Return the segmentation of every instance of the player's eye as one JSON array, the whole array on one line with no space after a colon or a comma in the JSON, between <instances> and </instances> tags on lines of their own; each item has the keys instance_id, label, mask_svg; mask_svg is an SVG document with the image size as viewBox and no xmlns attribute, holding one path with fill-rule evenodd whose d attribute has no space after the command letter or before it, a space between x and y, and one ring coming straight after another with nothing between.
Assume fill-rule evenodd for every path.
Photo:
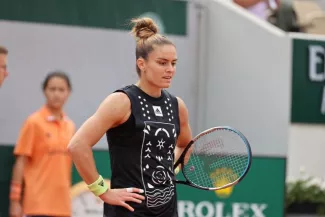
<instances>
[{"instance_id":1,"label":"player's eye","mask_svg":"<svg viewBox=\"0 0 325 217\"><path fill-rule=\"evenodd\" d=\"M168 63L166 62L159 62L160 65L166 65Z\"/></svg>"}]
</instances>

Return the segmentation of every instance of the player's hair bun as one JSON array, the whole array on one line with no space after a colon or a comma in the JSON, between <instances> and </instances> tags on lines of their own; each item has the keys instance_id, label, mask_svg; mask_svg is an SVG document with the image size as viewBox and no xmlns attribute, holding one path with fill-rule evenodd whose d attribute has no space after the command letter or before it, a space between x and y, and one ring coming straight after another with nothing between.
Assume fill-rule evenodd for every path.
<instances>
[{"instance_id":1,"label":"player's hair bun","mask_svg":"<svg viewBox=\"0 0 325 217\"><path fill-rule=\"evenodd\" d=\"M146 39L158 33L158 27L151 18L149 18L145 17L145 18L132 19L131 22L134 25L131 32L134 36L135 37L139 39Z\"/></svg>"}]
</instances>

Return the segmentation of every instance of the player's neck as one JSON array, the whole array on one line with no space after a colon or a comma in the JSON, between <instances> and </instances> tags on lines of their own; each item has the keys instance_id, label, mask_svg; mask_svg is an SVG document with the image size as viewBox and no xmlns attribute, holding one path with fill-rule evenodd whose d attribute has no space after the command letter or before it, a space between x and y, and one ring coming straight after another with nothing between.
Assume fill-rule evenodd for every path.
<instances>
[{"instance_id":1,"label":"player's neck","mask_svg":"<svg viewBox=\"0 0 325 217\"><path fill-rule=\"evenodd\" d=\"M137 86L143 91L147 94L152 97L155 97L156 98L161 96L161 90L163 89L155 87L154 87L148 83L139 81L136 83L136 87Z\"/></svg>"}]
</instances>

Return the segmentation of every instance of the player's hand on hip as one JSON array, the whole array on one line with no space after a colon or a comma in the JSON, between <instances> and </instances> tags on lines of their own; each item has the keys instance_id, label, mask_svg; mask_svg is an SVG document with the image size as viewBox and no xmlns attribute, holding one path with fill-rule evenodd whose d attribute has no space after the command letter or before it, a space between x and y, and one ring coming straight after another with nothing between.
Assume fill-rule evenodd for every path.
<instances>
[{"instance_id":1,"label":"player's hand on hip","mask_svg":"<svg viewBox=\"0 0 325 217\"><path fill-rule=\"evenodd\" d=\"M140 194L144 192L142 189L136 188L125 188L123 189L110 189L103 194L99 196L104 202L109 204L111 205L115 205L122 206L133 212L134 210L127 202L132 201L130 202L141 203L146 198Z\"/></svg>"}]
</instances>

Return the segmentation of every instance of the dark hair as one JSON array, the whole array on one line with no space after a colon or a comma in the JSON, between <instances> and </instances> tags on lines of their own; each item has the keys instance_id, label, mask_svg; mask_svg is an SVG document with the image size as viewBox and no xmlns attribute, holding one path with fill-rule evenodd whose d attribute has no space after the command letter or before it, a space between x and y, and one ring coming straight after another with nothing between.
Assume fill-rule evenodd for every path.
<instances>
[{"instance_id":1,"label":"dark hair","mask_svg":"<svg viewBox=\"0 0 325 217\"><path fill-rule=\"evenodd\" d=\"M163 45L168 44L176 46L171 42L171 41L164 36L159 34L158 31L158 27L151 18L148 18L144 17L146 18L132 19L131 22L134 25L131 31L131 32L136 39L136 59L140 58L141 57L146 60L148 56L149 53L153 51L154 47L154 45ZM138 66L136 66L136 69L139 76L141 75L141 72Z\"/></svg>"},{"instance_id":2,"label":"dark hair","mask_svg":"<svg viewBox=\"0 0 325 217\"><path fill-rule=\"evenodd\" d=\"M57 77L61 78L65 80L67 84L69 89L71 90L72 89L70 80L67 74L61 71L56 71L49 73L45 78L45 79L42 84L42 87L44 91L47 87L49 82L52 78Z\"/></svg>"},{"instance_id":3,"label":"dark hair","mask_svg":"<svg viewBox=\"0 0 325 217\"><path fill-rule=\"evenodd\" d=\"M7 55L8 53L8 49L2 46L0 46L0 54L4 54Z\"/></svg>"}]
</instances>

